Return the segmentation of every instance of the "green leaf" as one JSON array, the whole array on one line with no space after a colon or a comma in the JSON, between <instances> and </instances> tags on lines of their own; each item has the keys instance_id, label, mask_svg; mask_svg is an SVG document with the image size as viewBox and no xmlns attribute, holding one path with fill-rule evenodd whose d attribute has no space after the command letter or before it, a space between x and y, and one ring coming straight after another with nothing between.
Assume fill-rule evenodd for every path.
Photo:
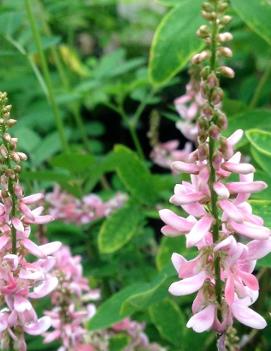
<instances>
[{"instance_id":1,"label":"green leaf","mask_svg":"<svg viewBox=\"0 0 271 351\"><path fill-rule=\"evenodd\" d=\"M117 145L114 150L115 156L116 167L119 177L125 186L131 194L141 202L147 204L153 204L157 199L157 192L150 171L146 167L143 161L138 158L137 154L132 151L126 147L121 145Z\"/></svg>"},{"instance_id":2,"label":"green leaf","mask_svg":"<svg viewBox=\"0 0 271 351\"><path fill-rule=\"evenodd\" d=\"M246 131L247 130L255 128L260 128L267 129L271 130L271 112L270 110L266 110L256 109L257 110L246 111L246 112L235 115L229 118L229 126L227 130L226 135L230 135L231 134L238 129L242 129Z\"/></svg>"},{"instance_id":3,"label":"green leaf","mask_svg":"<svg viewBox=\"0 0 271 351\"><path fill-rule=\"evenodd\" d=\"M251 200L249 201L253 208L254 213L259 216L263 218L266 226L270 228L271 228L271 216L270 212L271 204L271 199L270 201L262 200Z\"/></svg>"},{"instance_id":4,"label":"green leaf","mask_svg":"<svg viewBox=\"0 0 271 351\"><path fill-rule=\"evenodd\" d=\"M262 130L257 129L253 129L246 132L246 135L249 141L254 148L261 153L267 156L271 156L271 132L269 132Z\"/></svg>"},{"instance_id":5,"label":"green leaf","mask_svg":"<svg viewBox=\"0 0 271 351\"><path fill-rule=\"evenodd\" d=\"M71 176L62 172L55 171L51 171L47 170L49 171L23 171L21 175L23 179L25 179L29 181L44 181L61 183L63 182L67 182L71 180Z\"/></svg>"},{"instance_id":6,"label":"green leaf","mask_svg":"<svg viewBox=\"0 0 271 351\"><path fill-rule=\"evenodd\" d=\"M30 153L40 144L41 140L41 139L37 133L36 133L32 130L26 127L20 127L22 128L17 127L19 128L13 129L14 136L15 134L18 139L18 149L20 149L25 152Z\"/></svg>"},{"instance_id":7,"label":"green leaf","mask_svg":"<svg viewBox=\"0 0 271 351\"><path fill-rule=\"evenodd\" d=\"M117 251L123 247L135 235L142 220L142 214L141 210L136 204L128 203L127 205L120 209L108 218L103 224L100 230L98 238L98 244L100 252L108 254L113 253Z\"/></svg>"},{"instance_id":8,"label":"green leaf","mask_svg":"<svg viewBox=\"0 0 271 351\"><path fill-rule=\"evenodd\" d=\"M141 284L134 284L129 286L118 292L108 299L98 308L97 312L94 316L88 323L88 330L97 330L107 328L120 321L124 318L125 314L120 314L120 310L123 303L128 297L137 292L141 288ZM130 314L128 312L126 315L127 316Z\"/></svg>"},{"instance_id":9,"label":"green leaf","mask_svg":"<svg viewBox=\"0 0 271 351\"><path fill-rule=\"evenodd\" d=\"M143 283L139 291L134 294L124 301L121 309L121 313L125 315L130 314L130 315L137 311L145 310L150 306L155 303L157 303L163 299L168 296L168 287L172 280L172 276L175 276L175 271L170 263L170 266L167 267L161 272L149 283Z\"/></svg>"},{"instance_id":10,"label":"green leaf","mask_svg":"<svg viewBox=\"0 0 271 351\"><path fill-rule=\"evenodd\" d=\"M68 170L74 174L80 173L85 171L91 167L95 163L95 159L92 155L79 153L77 152L66 153L55 156L50 162L52 166L63 168Z\"/></svg>"},{"instance_id":11,"label":"green leaf","mask_svg":"<svg viewBox=\"0 0 271 351\"><path fill-rule=\"evenodd\" d=\"M271 20L270 22L271 14L271 4L266 0L251 0L247 1L241 0L232 0L231 2L234 9L240 17L248 26L251 30L255 32L261 37L265 40L271 45Z\"/></svg>"},{"instance_id":12,"label":"green leaf","mask_svg":"<svg viewBox=\"0 0 271 351\"><path fill-rule=\"evenodd\" d=\"M152 321L158 330L162 338L168 341L172 344L179 347L182 343L183 335L185 328L185 319L178 306L173 300L165 300L153 305L149 309L150 316Z\"/></svg>"},{"instance_id":13,"label":"green leaf","mask_svg":"<svg viewBox=\"0 0 271 351\"><path fill-rule=\"evenodd\" d=\"M158 0L158 2L165 6L174 6L181 5L179 4L183 2L186 0Z\"/></svg>"},{"instance_id":14,"label":"green leaf","mask_svg":"<svg viewBox=\"0 0 271 351\"><path fill-rule=\"evenodd\" d=\"M31 155L32 161L35 166L39 166L40 165L45 161L46 161L52 156L60 150L61 150L61 145L58 134L57 132L54 132L45 137L39 145Z\"/></svg>"},{"instance_id":15,"label":"green leaf","mask_svg":"<svg viewBox=\"0 0 271 351\"><path fill-rule=\"evenodd\" d=\"M204 22L201 16L201 6L202 0L184 0L178 6L173 8L163 19L157 29L153 40L150 54L149 71L149 75L151 80L154 85L160 85L164 84L185 67L188 62L193 55L200 50L203 45L202 41L195 34L200 25Z\"/></svg>"}]
</instances>

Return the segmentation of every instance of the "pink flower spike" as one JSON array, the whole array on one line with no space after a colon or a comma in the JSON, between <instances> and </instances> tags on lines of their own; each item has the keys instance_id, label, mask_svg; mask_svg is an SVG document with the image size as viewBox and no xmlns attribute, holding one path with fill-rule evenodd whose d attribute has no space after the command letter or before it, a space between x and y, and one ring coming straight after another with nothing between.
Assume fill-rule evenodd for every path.
<instances>
[{"instance_id":1,"label":"pink flower spike","mask_svg":"<svg viewBox=\"0 0 271 351\"><path fill-rule=\"evenodd\" d=\"M227 171L235 173L248 174L255 172L255 169L251 164L247 163L237 163L225 162L222 164L222 168Z\"/></svg>"},{"instance_id":2,"label":"pink flower spike","mask_svg":"<svg viewBox=\"0 0 271 351\"><path fill-rule=\"evenodd\" d=\"M170 293L175 296L179 296L188 295L193 293L199 290L203 285L207 277L205 272L201 272L191 277L183 279L170 285L169 290Z\"/></svg>"},{"instance_id":3,"label":"pink flower spike","mask_svg":"<svg viewBox=\"0 0 271 351\"><path fill-rule=\"evenodd\" d=\"M216 308L214 304L210 304L202 310L191 317L186 326L189 328L192 328L195 332L200 333L201 333L208 330L213 326L215 319Z\"/></svg>"},{"instance_id":4,"label":"pink flower spike","mask_svg":"<svg viewBox=\"0 0 271 351\"><path fill-rule=\"evenodd\" d=\"M235 182L229 183L226 185L230 193L249 193L258 192L263 190L267 188L267 184L265 182L261 181L256 181L252 182Z\"/></svg>"},{"instance_id":5,"label":"pink flower spike","mask_svg":"<svg viewBox=\"0 0 271 351\"><path fill-rule=\"evenodd\" d=\"M37 336L35 335L40 335L47 331L50 328L51 324L51 320L49 317L45 316L41 318L35 323L33 323L26 325L24 325L24 330L27 334Z\"/></svg>"},{"instance_id":6,"label":"pink flower spike","mask_svg":"<svg viewBox=\"0 0 271 351\"><path fill-rule=\"evenodd\" d=\"M230 221L230 227L235 231L240 234L250 238L253 239L260 239L264 240L269 238L271 233L271 232L268 228L261 226L256 225L246 222L242 224L234 222L235 221Z\"/></svg>"},{"instance_id":7,"label":"pink flower spike","mask_svg":"<svg viewBox=\"0 0 271 351\"><path fill-rule=\"evenodd\" d=\"M38 194L33 194L29 196L24 197L22 200L26 205L32 204L37 202L43 199L44 199L44 194L42 193L36 193Z\"/></svg>"},{"instance_id":8,"label":"pink flower spike","mask_svg":"<svg viewBox=\"0 0 271 351\"><path fill-rule=\"evenodd\" d=\"M200 242L207 234L209 231L211 227L213 222L213 218L211 216L207 215L203 217L193 226L193 228L192 229L186 237L187 241L186 240L186 244L188 248L193 246Z\"/></svg>"},{"instance_id":9,"label":"pink flower spike","mask_svg":"<svg viewBox=\"0 0 271 351\"><path fill-rule=\"evenodd\" d=\"M267 325L267 324L264 318L254 311L245 305L240 300L235 302L231 305L231 310L234 317L240 322L245 325L255 329L264 329Z\"/></svg>"},{"instance_id":10,"label":"pink flower spike","mask_svg":"<svg viewBox=\"0 0 271 351\"><path fill-rule=\"evenodd\" d=\"M199 168L196 164L192 163L189 163L178 161L174 162L171 165L172 170L178 173L185 172L183 173L198 174L199 172Z\"/></svg>"}]
</instances>

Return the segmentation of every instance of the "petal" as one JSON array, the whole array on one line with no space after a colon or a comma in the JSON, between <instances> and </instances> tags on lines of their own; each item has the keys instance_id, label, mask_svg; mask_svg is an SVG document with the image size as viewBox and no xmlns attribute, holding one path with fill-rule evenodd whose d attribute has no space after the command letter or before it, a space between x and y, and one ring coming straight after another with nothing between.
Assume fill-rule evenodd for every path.
<instances>
[{"instance_id":1,"label":"petal","mask_svg":"<svg viewBox=\"0 0 271 351\"><path fill-rule=\"evenodd\" d=\"M51 318L46 316L45 316L41 318L35 323L33 323L28 325L24 325L24 330L27 334L32 335L40 335L47 331L50 328L51 324Z\"/></svg>"},{"instance_id":2,"label":"petal","mask_svg":"<svg viewBox=\"0 0 271 351\"><path fill-rule=\"evenodd\" d=\"M225 298L228 305L232 305L232 304L234 301L234 292L235 294L234 287L234 280L232 274L230 274L227 279L226 281L225 288Z\"/></svg>"},{"instance_id":3,"label":"petal","mask_svg":"<svg viewBox=\"0 0 271 351\"><path fill-rule=\"evenodd\" d=\"M217 182L213 184L215 185L213 186L215 191L219 197L224 198L229 198L230 196L229 190L227 188L223 183Z\"/></svg>"},{"instance_id":4,"label":"petal","mask_svg":"<svg viewBox=\"0 0 271 351\"><path fill-rule=\"evenodd\" d=\"M32 204L43 199L44 199L44 194L42 193L35 193L37 194L33 194L29 196L24 197L22 200L25 204L30 205L28 204Z\"/></svg>"},{"instance_id":5,"label":"petal","mask_svg":"<svg viewBox=\"0 0 271 351\"><path fill-rule=\"evenodd\" d=\"M199 290L203 285L205 281L206 277L206 273L204 272L200 272L194 276L187 278L181 280L170 285L169 290L170 293L175 296L181 296L191 294Z\"/></svg>"},{"instance_id":6,"label":"petal","mask_svg":"<svg viewBox=\"0 0 271 351\"><path fill-rule=\"evenodd\" d=\"M268 239L263 241L264 240L255 240L251 241L247 244L248 250L248 255L250 260L255 260L263 258L265 256L271 252L271 238Z\"/></svg>"},{"instance_id":7,"label":"petal","mask_svg":"<svg viewBox=\"0 0 271 351\"><path fill-rule=\"evenodd\" d=\"M181 235L183 233L181 233L172 227L168 225L164 226L161 229L162 234L169 237L176 237ZM183 234L184 236L184 233Z\"/></svg>"},{"instance_id":8,"label":"petal","mask_svg":"<svg viewBox=\"0 0 271 351\"><path fill-rule=\"evenodd\" d=\"M37 245L32 241L26 238L25 237L22 241L23 246L32 254L37 257L44 257L44 255L42 251L41 250L38 245Z\"/></svg>"},{"instance_id":9,"label":"petal","mask_svg":"<svg viewBox=\"0 0 271 351\"><path fill-rule=\"evenodd\" d=\"M220 207L230 219L234 220L235 222L242 223L243 219L243 216L240 210L230 201L226 199L223 199L219 201L219 205Z\"/></svg>"},{"instance_id":10,"label":"petal","mask_svg":"<svg viewBox=\"0 0 271 351\"><path fill-rule=\"evenodd\" d=\"M6 235L4 235L0 237L0 250L2 249L6 246L9 241L9 237Z\"/></svg>"},{"instance_id":11,"label":"petal","mask_svg":"<svg viewBox=\"0 0 271 351\"><path fill-rule=\"evenodd\" d=\"M269 229L265 227L256 225L246 222L240 224L233 221L230 221L230 227L236 232L247 237L254 239L267 239L269 238L271 233L270 229Z\"/></svg>"},{"instance_id":12,"label":"petal","mask_svg":"<svg viewBox=\"0 0 271 351\"><path fill-rule=\"evenodd\" d=\"M189 232L192 228L194 224L194 223L187 220L177 215L172 211L167 209L162 209L164 210L160 210L159 213L160 217L165 223L166 224L180 232Z\"/></svg>"},{"instance_id":13,"label":"petal","mask_svg":"<svg viewBox=\"0 0 271 351\"><path fill-rule=\"evenodd\" d=\"M39 246L39 249L46 255L51 255L55 253L59 250L62 245L62 243L58 241L54 241L56 242L52 242Z\"/></svg>"},{"instance_id":14,"label":"petal","mask_svg":"<svg viewBox=\"0 0 271 351\"><path fill-rule=\"evenodd\" d=\"M33 299L38 299L48 295L57 287L58 283L58 279L55 277L50 277L44 281L39 285L34 288L32 293L28 293L30 294L28 296Z\"/></svg>"},{"instance_id":15,"label":"petal","mask_svg":"<svg viewBox=\"0 0 271 351\"><path fill-rule=\"evenodd\" d=\"M199 172L199 167L194 163L189 163L178 161L174 162L171 165L172 170L178 173L182 172L192 174L198 174Z\"/></svg>"},{"instance_id":16,"label":"petal","mask_svg":"<svg viewBox=\"0 0 271 351\"><path fill-rule=\"evenodd\" d=\"M266 328L267 324L264 318L254 311L248 307L244 305L239 302L234 302L231 307L231 310L234 317L240 322L245 325L255 329L261 329Z\"/></svg>"},{"instance_id":17,"label":"petal","mask_svg":"<svg viewBox=\"0 0 271 351\"><path fill-rule=\"evenodd\" d=\"M255 168L250 164L248 163L239 163L229 162L225 162L222 164L222 168L227 171L235 173L248 174L255 172Z\"/></svg>"},{"instance_id":18,"label":"petal","mask_svg":"<svg viewBox=\"0 0 271 351\"><path fill-rule=\"evenodd\" d=\"M22 313L26 311L29 311L33 309L33 308L30 302L25 298L21 296L17 295L15 295L14 300L14 307L17 312Z\"/></svg>"},{"instance_id":19,"label":"petal","mask_svg":"<svg viewBox=\"0 0 271 351\"><path fill-rule=\"evenodd\" d=\"M229 183L226 185L230 193L249 193L258 192L263 190L266 189L267 185L265 182L261 181L256 181L252 182L233 182Z\"/></svg>"},{"instance_id":20,"label":"petal","mask_svg":"<svg viewBox=\"0 0 271 351\"><path fill-rule=\"evenodd\" d=\"M54 221L54 217L50 215L45 215L41 216L36 216L34 220L34 223L37 224L46 224L50 222Z\"/></svg>"},{"instance_id":21,"label":"petal","mask_svg":"<svg viewBox=\"0 0 271 351\"><path fill-rule=\"evenodd\" d=\"M233 146L237 144L242 138L243 136L243 132L244 134L243 130L239 129L235 131L231 136L227 138L228 143Z\"/></svg>"},{"instance_id":22,"label":"petal","mask_svg":"<svg viewBox=\"0 0 271 351\"><path fill-rule=\"evenodd\" d=\"M201 333L208 330L213 326L215 318L216 309L215 305L211 304L202 310L191 317L186 326L189 328L192 328L195 332L200 333Z\"/></svg>"},{"instance_id":23,"label":"petal","mask_svg":"<svg viewBox=\"0 0 271 351\"><path fill-rule=\"evenodd\" d=\"M207 215L207 216L202 217L193 227L192 229L186 237L187 239L187 243L186 241L187 247L191 247L198 243L200 241L206 236L209 231L211 227L213 222L213 218L212 217Z\"/></svg>"}]
</instances>

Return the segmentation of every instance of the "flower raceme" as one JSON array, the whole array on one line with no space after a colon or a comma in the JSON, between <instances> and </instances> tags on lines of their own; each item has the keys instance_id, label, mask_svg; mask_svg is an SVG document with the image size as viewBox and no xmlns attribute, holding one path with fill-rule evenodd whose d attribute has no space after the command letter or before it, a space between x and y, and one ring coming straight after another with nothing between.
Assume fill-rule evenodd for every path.
<instances>
[{"instance_id":1,"label":"flower raceme","mask_svg":"<svg viewBox=\"0 0 271 351\"><path fill-rule=\"evenodd\" d=\"M242 323L255 328L262 328L266 326L264 319L248 307L257 299L259 287L256 277L252 274L257 259L262 258L271 251L271 231L263 226L263 219L253 214L251 206L247 201L252 193L260 191L266 187L266 183L259 181L253 181L254 166L241 162L241 156L239 152L234 153L233 148L242 135L240 129L225 141L230 151L227 158L220 158L216 163L216 180L214 184L214 189L218 198L217 204L220 214L221 221L220 225L219 242L214 242L211 232L215 219L209 209L211 196L208 185L210 174L207 162L199 160L199 149L189 155L191 163L175 162L171 165L175 171L191 173L191 182L184 181L175 186L174 194L169 201L173 204L179 206L189 215L186 219L167 209L160 210L160 217L166 223L161 232L166 236L173 237L181 235L185 235L187 247L198 247L199 255L190 261L175 253L172 257L173 264L181 280L171 285L169 289L170 293L177 296L191 294L197 292L197 296L193 304L193 316L187 325L196 331L200 332L213 328L221 332L232 324L233 317ZM222 324L216 319L216 304L214 286L214 267L213 250L220 258L221 268L220 277L225 284L224 299L222 308L224 320ZM237 242L235 236L239 235L251 240L246 244ZM236 173L240 181L225 181Z\"/></svg>"},{"instance_id":2,"label":"flower raceme","mask_svg":"<svg viewBox=\"0 0 271 351\"><path fill-rule=\"evenodd\" d=\"M50 273L55 260L51 255L60 248L61 244L57 242L49 243L39 246L30 239L31 229L31 224L46 224L54 219L49 215L42 215L43 208L39 206L35 208L35 204L43 198L43 194L36 194L24 197L23 189L19 181L19 174L21 169L20 162L26 159L26 155L16 150L17 139L10 136L7 130L17 122L9 117L11 106L7 104L7 98L6 93L0 93L0 108L1 116L0 120L1 142L0 148L1 160L1 169L0 216L1 230L0 243L0 290L1 294L0 307L0 332L1 348L25 351L26 347L24 333L31 335L39 335L46 331L51 325L51 320L47 315L39 319L31 302L40 299L49 294L56 288L59 280ZM35 256L36 260L27 261L28 254Z\"/></svg>"},{"instance_id":3,"label":"flower raceme","mask_svg":"<svg viewBox=\"0 0 271 351\"><path fill-rule=\"evenodd\" d=\"M172 169L177 173L190 173L190 181L183 181L175 186L174 193L169 202L179 207L188 215L183 217L168 209L160 210L160 216L165 224L162 230L163 234L170 237L185 235L187 248L196 247L199 252L195 258L189 261L177 253L172 255L172 262L180 279L169 287L170 294L179 296L197 293L192 306L193 315L186 325L198 333L211 329L223 334L232 326L234 319L255 329L263 329L266 325L265 320L249 307L257 300L259 292L259 283L253 272L257 260L271 252L271 231L265 226L262 218L253 214L252 207L248 201L251 195L266 188L266 184L261 181L254 181L255 168L250 164L243 161L241 153L235 149L243 134L243 130L237 130L227 139L220 133L227 128L227 118L222 109L223 91L220 87L220 76L234 78L234 70L225 66L218 66L218 58L231 56L231 50L223 45L233 37L229 32L219 33L232 18L224 14L229 4L223 0L211 0L203 2L202 16L211 24L201 26L197 33L205 41L207 49L191 58L194 64L202 64L205 60L210 62L201 71L201 94L205 101L197 121L198 135L198 148L190 154L185 162L177 161L172 163ZM237 242L240 236L243 242Z\"/></svg>"}]
</instances>

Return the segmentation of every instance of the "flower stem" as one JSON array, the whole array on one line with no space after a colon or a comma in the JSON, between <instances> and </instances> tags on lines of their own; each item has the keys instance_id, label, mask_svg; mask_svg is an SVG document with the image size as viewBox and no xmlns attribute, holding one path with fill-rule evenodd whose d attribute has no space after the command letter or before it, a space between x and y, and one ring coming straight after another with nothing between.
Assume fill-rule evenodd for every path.
<instances>
[{"instance_id":1,"label":"flower stem","mask_svg":"<svg viewBox=\"0 0 271 351\"><path fill-rule=\"evenodd\" d=\"M216 172L213 165L213 158L215 154L215 141L210 134L209 137L209 162L210 172L209 185L211 196L211 211L214 218L215 222L212 229L213 241L215 244L219 239L219 233L220 221L218 213L217 203L218 197L214 189L214 184L216 180ZM214 253L215 282L215 290L216 298L218 305L218 319L221 320L222 315L221 311L222 297L222 287L220 273L220 257ZM218 27L217 22L215 19L213 22L212 35L211 42L212 40L211 49L210 70L215 73L217 64L217 43ZM211 92L209 96L208 102L212 108ZM215 3L215 11L217 14L217 3Z\"/></svg>"},{"instance_id":2,"label":"flower stem","mask_svg":"<svg viewBox=\"0 0 271 351\"><path fill-rule=\"evenodd\" d=\"M67 140L65 134L64 127L60 112L58 107L54 96L52 80L51 79L48 65L43 49L40 34L36 22L32 9L33 5L30 4L30 0L24 0L25 7L27 16L29 20L33 36L35 43L41 62L42 69L47 87L48 93L48 100L51 106L55 120L63 150L68 153L69 148Z\"/></svg>"}]
</instances>

